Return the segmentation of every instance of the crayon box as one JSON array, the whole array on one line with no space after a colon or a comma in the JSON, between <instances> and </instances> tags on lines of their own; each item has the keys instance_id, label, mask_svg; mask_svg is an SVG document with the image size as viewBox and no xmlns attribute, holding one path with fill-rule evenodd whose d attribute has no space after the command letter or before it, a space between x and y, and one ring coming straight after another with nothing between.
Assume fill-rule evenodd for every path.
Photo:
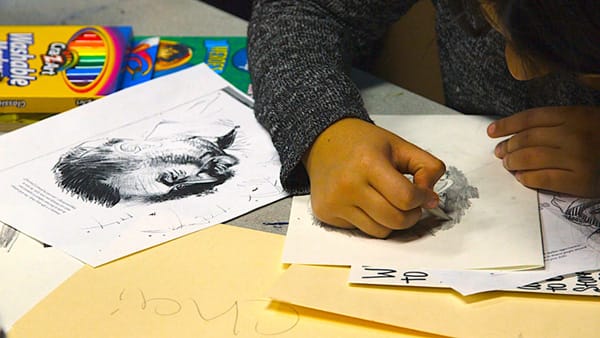
<instances>
[{"instance_id":1,"label":"crayon box","mask_svg":"<svg viewBox=\"0 0 600 338\"><path fill-rule=\"evenodd\" d=\"M126 54L132 38L132 28L128 26L57 26L0 26L0 113L59 113L108 94L119 89L121 70L125 64Z\"/></svg>"},{"instance_id":2,"label":"crayon box","mask_svg":"<svg viewBox=\"0 0 600 338\"><path fill-rule=\"evenodd\" d=\"M251 82L247 64L247 38L243 36L218 36L214 37L204 36L157 36L153 37L135 36L123 76L122 89L126 87L181 70L204 62L214 71L244 93L251 95Z\"/></svg>"}]
</instances>

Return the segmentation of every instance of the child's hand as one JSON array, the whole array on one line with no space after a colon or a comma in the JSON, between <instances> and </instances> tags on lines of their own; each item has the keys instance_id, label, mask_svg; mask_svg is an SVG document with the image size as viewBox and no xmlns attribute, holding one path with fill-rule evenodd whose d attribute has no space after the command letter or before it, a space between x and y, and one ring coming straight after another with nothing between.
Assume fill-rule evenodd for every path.
<instances>
[{"instance_id":1,"label":"child's hand","mask_svg":"<svg viewBox=\"0 0 600 338\"><path fill-rule=\"evenodd\" d=\"M315 216L325 223L344 228L358 228L369 235L380 238L386 237L395 229L405 229L415 224L421 217L421 207L432 208L438 204L438 197L432 190L433 185L445 173L445 166L441 161L416 146L377 126L358 119L348 118L337 122L328 128L319 136L305 156L304 163L310 178L311 190L311 203ZM402 174L413 174L414 184Z\"/></svg>"},{"instance_id":2,"label":"child's hand","mask_svg":"<svg viewBox=\"0 0 600 338\"><path fill-rule=\"evenodd\" d=\"M508 139L501 142L496 146L495 153L497 157L502 159L504 167L515 174L516 178L525 186L570 194L582 197L600 197L600 107L569 107L544 107L527 110L494 122L488 128L488 135L493 138L513 135Z\"/></svg>"}]
</instances>

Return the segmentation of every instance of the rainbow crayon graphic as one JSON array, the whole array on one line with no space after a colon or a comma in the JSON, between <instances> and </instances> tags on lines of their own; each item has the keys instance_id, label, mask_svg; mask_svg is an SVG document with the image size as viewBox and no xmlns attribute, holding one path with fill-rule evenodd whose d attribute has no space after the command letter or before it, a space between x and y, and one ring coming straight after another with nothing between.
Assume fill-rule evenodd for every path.
<instances>
[{"instance_id":1,"label":"rainbow crayon graphic","mask_svg":"<svg viewBox=\"0 0 600 338\"><path fill-rule=\"evenodd\" d=\"M72 56L72 59L63 72L64 77L67 84L71 89L77 92L87 92L98 88L97 93L102 95L107 94L103 86L107 85L107 79L103 78L107 69L114 67L114 62L116 51L112 46L111 42L110 32L102 28L85 28L74 34L67 44L67 49ZM110 91L115 90L112 87Z\"/></svg>"}]
</instances>

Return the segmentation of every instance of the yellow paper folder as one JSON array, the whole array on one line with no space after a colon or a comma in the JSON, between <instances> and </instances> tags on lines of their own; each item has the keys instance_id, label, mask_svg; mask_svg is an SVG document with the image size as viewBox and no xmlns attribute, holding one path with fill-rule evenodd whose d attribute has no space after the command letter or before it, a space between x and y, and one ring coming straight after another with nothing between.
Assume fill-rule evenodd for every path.
<instances>
[{"instance_id":1,"label":"yellow paper folder","mask_svg":"<svg viewBox=\"0 0 600 338\"><path fill-rule=\"evenodd\" d=\"M179 338L192 337L328 337L429 337L433 336L414 331L271 301L265 297L267 291L284 272L280 258L284 236L230 226L218 225L192 234L97 268L84 267L58 288L16 323L8 334L9 338L63 337L102 337L175 337Z\"/></svg>"},{"instance_id":2,"label":"yellow paper folder","mask_svg":"<svg viewBox=\"0 0 600 338\"><path fill-rule=\"evenodd\" d=\"M418 330L456 337L545 337L600 337L600 301L595 297L495 292L464 297L448 289L405 287L351 286L347 284L349 268L297 265L292 265L269 293L272 298L290 303L401 327L408 327Z\"/></svg>"}]
</instances>

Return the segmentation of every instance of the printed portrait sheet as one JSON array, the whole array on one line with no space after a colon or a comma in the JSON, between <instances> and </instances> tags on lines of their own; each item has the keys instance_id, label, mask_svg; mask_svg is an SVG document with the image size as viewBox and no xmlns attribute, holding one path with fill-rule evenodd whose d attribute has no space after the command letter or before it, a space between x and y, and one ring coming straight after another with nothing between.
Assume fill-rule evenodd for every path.
<instances>
[{"instance_id":1,"label":"printed portrait sheet","mask_svg":"<svg viewBox=\"0 0 600 338\"><path fill-rule=\"evenodd\" d=\"M545 266L540 269L513 272L497 271L460 270L401 269L391 266L352 265L348 282L355 284L364 284L410 286L450 287L464 295L495 290L515 291L558 294L600 296L600 199L583 199L540 192L539 197L544 249Z\"/></svg>"},{"instance_id":2,"label":"printed portrait sheet","mask_svg":"<svg viewBox=\"0 0 600 338\"><path fill-rule=\"evenodd\" d=\"M333 265L385 265L408 268L467 269L529 269L543 266L543 253L536 191L522 187L502 166L501 162L492 154L497 141L486 136L486 127L493 120L488 117L460 115L404 115L399 116L372 116L376 123L437 156L447 165L447 171L434 188L440 196L442 207L452 220L448 220L432 217L425 217L413 228L392 233L387 239L373 239L359 232L335 228L321 223L312 215L309 196L294 197L283 255L283 262L289 263Z\"/></svg>"},{"instance_id":3,"label":"printed portrait sheet","mask_svg":"<svg viewBox=\"0 0 600 338\"><path fill-rule=\"evenodd\" d=\"M195 67L138 85L0 137L0 147L3 159L0 169L0 220L42 242L63 250L86 263L95 266L215 224L221 223L285 196L278 178L280 165L278 156L267 133L254 118L251 101L204 65Z\"/></svg>"}]
</instances>

